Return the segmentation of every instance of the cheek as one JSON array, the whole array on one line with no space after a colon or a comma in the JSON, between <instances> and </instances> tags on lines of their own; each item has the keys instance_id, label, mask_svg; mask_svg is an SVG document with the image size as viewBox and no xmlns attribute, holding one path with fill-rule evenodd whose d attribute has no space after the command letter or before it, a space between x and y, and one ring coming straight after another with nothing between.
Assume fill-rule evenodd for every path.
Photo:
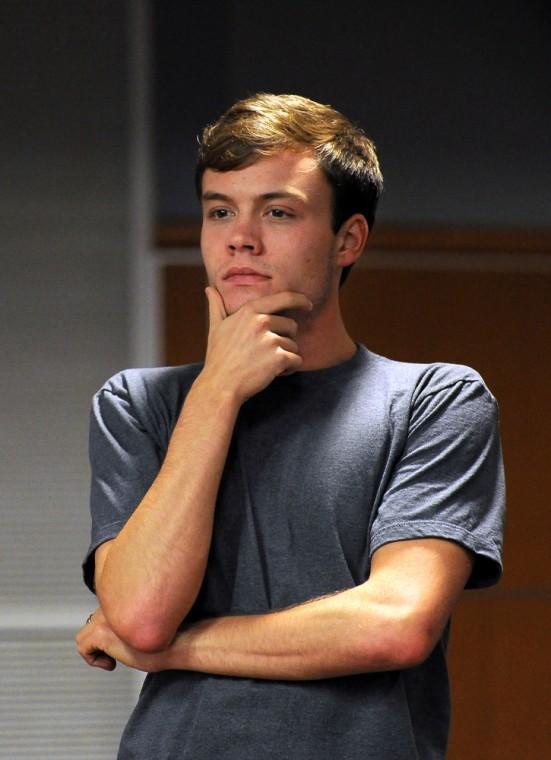
<instances>
[{"instance_id":1,"label":"cheek","mask_svg":"<svg viewBox=\"0 0 551 760\"><path fill-rule=\"evenodd\" d=\"M313 239L301 249L299 259L300 263L300 267L304 275L317 279L321 277L325 277L328 271L332 269L333 258L331 246L325 238Z\"/></svg>"},{"instance_id":2,"label":"cheek","mask_svg":"<svg viewBox=\"0 0 551 760\"><path fill-rule=\"evenodd\" d=\"M210 285L215 285L215 280L213 272L211 270L208 265L207 261L203 258L203 265L204 271L206 275L207 284Z\"/></svg>"},{"instance_id":3,"label":"cheek","mask_svg":"<svg viewBox=\"0 0 551 760\"><path fill-rule=\"evenodd\" d=\"M218 266L218 265L214 256L208 254L208 248L205 248L202 244L201 251L201 256L203 265L206 272L207 277L209 284L214 284L214 282Z\"/></svg>"}]
</instances>

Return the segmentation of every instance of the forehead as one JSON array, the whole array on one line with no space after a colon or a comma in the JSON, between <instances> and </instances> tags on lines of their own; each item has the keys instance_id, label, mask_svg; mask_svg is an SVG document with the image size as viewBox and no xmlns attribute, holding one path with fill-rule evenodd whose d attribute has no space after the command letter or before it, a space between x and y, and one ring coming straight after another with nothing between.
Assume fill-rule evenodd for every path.
<instances>
[{"instance_id":1,"label":"forehead","mask_svg":"<svg viewBox=\"0 0 551 760\"><path fill-rule=\"evenodd\" d=\"M271 156L261 157L251 164L237 169L222 172L210 169L204 172L202 183L202 194L216 192L232 196L236 194L245 194L249 196L259 196L280 191L292 193L302 196L305 201L329 201L331 193L330 185L324 173L319 167L313 151L309 150L300 151L286 150Z\"/></svg>"}]
</instances>

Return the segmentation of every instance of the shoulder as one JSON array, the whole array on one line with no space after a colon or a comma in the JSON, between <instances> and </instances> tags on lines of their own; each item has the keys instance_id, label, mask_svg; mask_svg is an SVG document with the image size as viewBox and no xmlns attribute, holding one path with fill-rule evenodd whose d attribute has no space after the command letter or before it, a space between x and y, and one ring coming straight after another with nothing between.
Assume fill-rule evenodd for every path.
<instances>
[{"instance_id":1,"label":"shoulder","mask_svg":"<svg viewBox=\"0 0 551 760\"><path fill-rule=\"evenodd\" d=\"M478 372L470 366L444 362L423 363L403 362L378 355L362 347L366 360L364 364L368 376L379 385L396 394L404 394L410 398L412 406L431 396L444 393L453 388L460 389L467 388L472 385L483 395L494 399L484 380Z\"/></svg>"},{"instance_id":2,"label":"shoulder","mask_svg":"<svg viewBox=\"0 0 551 760\"><path fill-rule=\"evenodd\" d=\"M497 402L479 372L469 366L445 362L421 363L402 362L380 356L362 348L365 353L364 366L364 390L382 407L387 408L395 426L401 430L405 424L411 434L419 425L431 427L440 419L442 425L449 427L451 433L459 427L473 428L479 425L489 431L498 429L499 413Z\"/></svg>"},{"instance_id":3,"label":"shoulder","mask_svg":"<svg viewBox=\"0 0 551 760\"><path fill-rule=\"evenodd\" d=\"M202 363L172 367L136 368L123 370L110 377L94 395L92 406L94 418L106 421L110 419L122 418L145 430L154 431L163 430L166 434L170 433L186 395L202 368Z\"/></svg>"},{"instance_id":4,"label":"shoulder","mask_svg":"<svg viewBox=\"0 0 551 760\"><path fill-rule=\"evenodd\" d=\"M444 362L420 363L400 361L379 355L360 345L360 350L364 356L364 367L371 373L376 375L389 384L405 387L415 388L421 391L432 391L457 382L478 382L484 384L482 377L475 369L466 365Z\"/></svg>"},{"instance_id":5,"label":"shoulder","mask_svg":"<svg viewBox=\"0 0 551 760\"><path fill-rule=\"evenodd\" d=\"M109 394L125 399L131 399L135 402L144 401L150 401L156 398L176 396L187 392L202 368L202 364L187 365L170 367L136 368L126 369L115 374L104 383L96 395Z\"/></svg>"}]
</instances>

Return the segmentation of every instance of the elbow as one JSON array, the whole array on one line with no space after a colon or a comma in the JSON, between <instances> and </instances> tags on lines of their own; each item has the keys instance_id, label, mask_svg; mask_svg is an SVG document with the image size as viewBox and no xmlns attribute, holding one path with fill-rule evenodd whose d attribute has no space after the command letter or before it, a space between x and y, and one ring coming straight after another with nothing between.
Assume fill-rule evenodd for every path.
<instances>
[{"instance_id":1,"label":"elbow","mask_svg":"<svg viewBox=\"0 0 551 760\"><path fill-rule=\"evenodd\" d=\"M175 637L176 631L160 625L158 621L149 622L143 619L131 619L124 620L121 619L112 625L113 630L117 636L129 646L141 653L150 654L158 653L168 649Z\"/></svg>"},{"instance_id":2,"label":"elbow","mask_svg":"<svg viewBox=\"0 0 551 760\"><path fill-rule=\"evenodd\" d=\"M364 665L364 671L402 670L415 667L421 665L431 654L438 640L438 636L434 629L424 620L420 619L417 614L402 611L394 611L392 615L388 616L378 632L370 631L365 631L362 642L358 647L357 658Z\"/></svg>"},{"instance_id":3,"label":"elbow","mask_svg":"<svg viewBox=\"0 0 551 760\"><path fill-rule=\"evenodd\" d=\"M403 632L403 637L399 646L396 646L393 657L396 669L406 669L415 667L420 665L428 659L432 652L436 643L425 628L421 626L412 626Z\"/></svg>"},{"instance_id":4,"label":"elbow","mask_svg":"<svg viewBox=\"0 0 551 760\"><path fill-rule=\"evenodd\" d=\"M146 654L154 654L165 651L171 645L176 633L175 631L168 631L162 628L157 624L149 625L142 623L131 623L120 626L120 631L115 630L115 632L126 644L139 652Z\"/></svg>"},{"instance_id":5,"label":"elbow","mask_svg":"<svg viewBox=\"0 0 551 760\"><path fill-rule=\"evenodd\" d=\"M166 650L171 644L177 632L178 624L172 623L164 618L157 607L150 611L142 606L133 605L126 607L119 603L113 607L102 600L101 606L107 621L115 635L131 648L145 654L153 654Z\"/></svg>"}]
</instances>

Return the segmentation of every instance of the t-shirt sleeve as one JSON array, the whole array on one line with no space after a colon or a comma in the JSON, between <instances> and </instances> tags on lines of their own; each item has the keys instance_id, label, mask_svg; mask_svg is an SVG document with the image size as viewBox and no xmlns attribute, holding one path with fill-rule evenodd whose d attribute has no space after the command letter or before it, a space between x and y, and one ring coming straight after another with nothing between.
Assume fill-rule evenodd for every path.
<instances>
[{"instance_id":1,"label":"t-shirt sleeve","mask_svg":"<svg viewBox=\"0 0 551 760\"><path fill-rule=\"evenodd\" d=\"M391 475L372 527L370 549L371 553L384 544L395 541L432 537L456 541L474 554L475 562L467 587L482 587L496 583L502 573L502 546L505 492L501 449L498 426L498 411L496 401L481 379L435 382L436 388L432 388L430 383L413 398L408 433L403 451Z\"/></svg>"},{"instance_id":2,"label":"t-shirt sleeve","mask_svg":"<svg viewBox=\"0 0 551 760\"><path fill-rule=\"evenodd\" d=\"M139 418L124 376L120 375L108 382L94 397L91 412L89 446L91 474L90 508L92 521L91 540L83 565L83 575L86 585L94 592L94 552L99 545L117 535L145 494L159 471L164 454L161 444Z\"/></svg>"}]
</instances>

